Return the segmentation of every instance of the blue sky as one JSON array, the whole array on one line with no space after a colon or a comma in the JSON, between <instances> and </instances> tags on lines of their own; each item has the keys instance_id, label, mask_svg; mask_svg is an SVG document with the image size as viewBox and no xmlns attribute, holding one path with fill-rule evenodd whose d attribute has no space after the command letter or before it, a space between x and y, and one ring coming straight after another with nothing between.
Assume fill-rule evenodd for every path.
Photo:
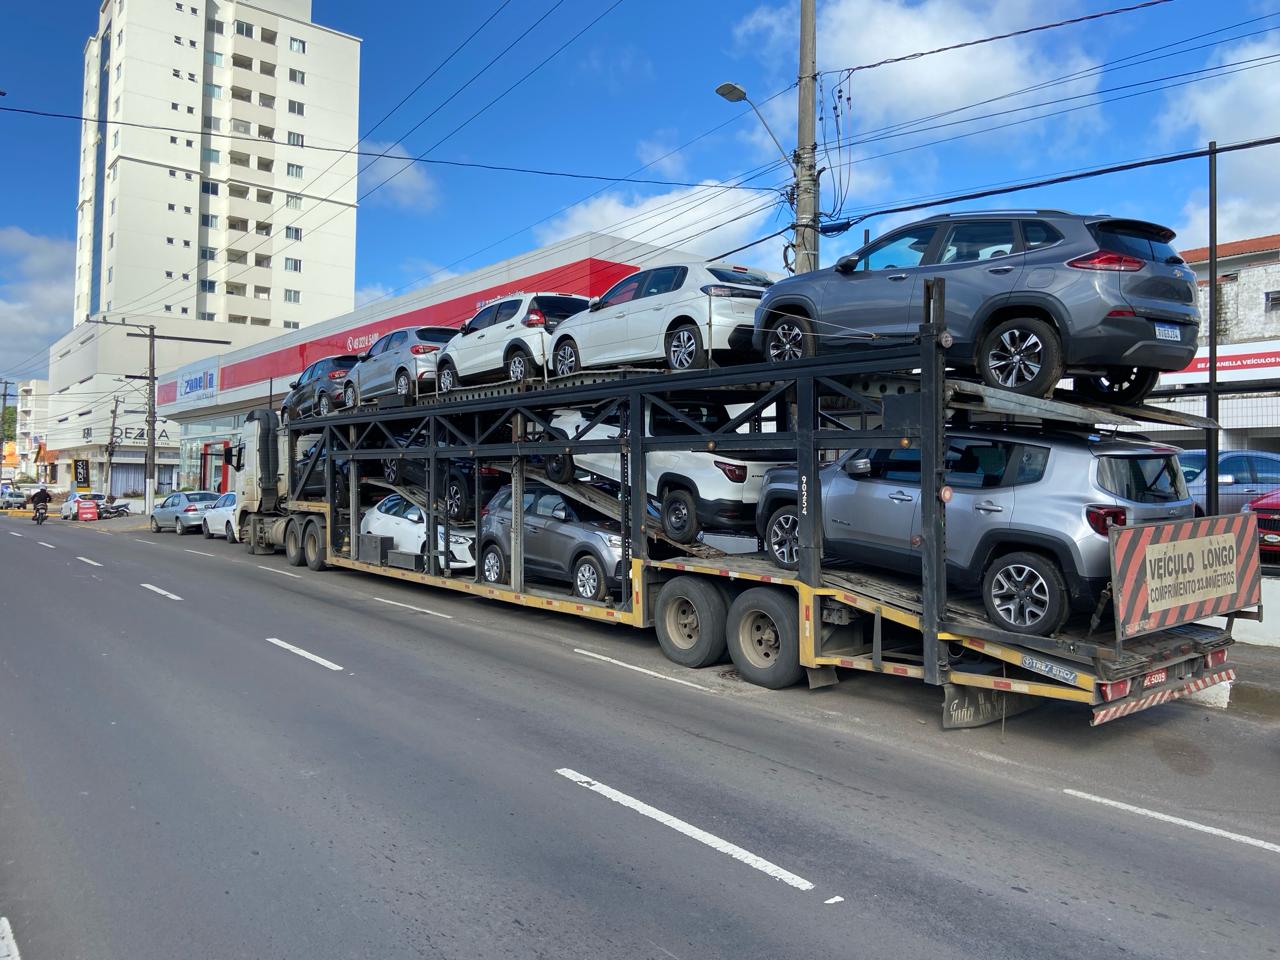
<instances>
[{"instance_id":1,"label":"blue sky","mask_svg":"<svg viewBox=\"0 0 1280 960\"><path fill-rule=\"evenodd\" d=\"M953 126L848 147L821 160L842 173L845 214L933 195L1190 148L1214 137L1224 142L1280 133L1279 63L1264 59L1241 72L1110 102L1150 87L1111 88L1280 54L1280 15L1195 40L1190 38L1271 12L1255 3L1174 1L1150 9L855 74L841 121L846 139L1077 74L1076 79L932 121ZM725 121L735 121L640 174L651 179L717 184L776 160L776 149L750 113L713 95L715 85L733 79L759 100L786 88L795 76L797 3L723 4L625 0L589 32L431 155L443 159L621 176ZM478 267L587 228L616 231L713 255L789 223L767 193L564 180L510 173L417 165L364 202L359 212L357 286L361 300ZM30 375L31 365L13 366L70 326L71 256L78 128L74 122L0 116L0 258L0 375ZM819 67L831 70L1118 6L1118 0L1067 7L1021 0L819 0ZM315 21L362 37L361 130L367 130L500 4L314 1ZM83 42L96 23L96 2L17 6L8 10L0 50L2 105L74 112L79 102ZM1143 216L1178 228L1185 247L1204 243L1205 166L1202 161L1023 193L975 206L1046 206ZM405 142L408 153L419 153L496 96L607 6L607 0L562 0L540 26ZM557 0L512 0L483 33L372 136L379 145L389 144L452 93ZM1222 239L1280 231L1280 146L1224 160L1220 170ZM784 145L794 142L795 94L791 91L763 106ZM780 270L781 248L775 241L736 258ZM862 228L823 245L824 263L858 245ZM1152 62L1101 69L1114 60L1184 40L1184 46L1147 53ZM823 130L834 139L830 100L839 75L827 74ZM1070 107L1071 113L982 133L976 130ZM1070 102L983 119L974 117L1064 97ZM775 168L752 183L781 184L785 173ZM905 218L869 220L873 235ZM822 209L832 211L836 197L827 189Z\"/></svg>"}]
</instances>

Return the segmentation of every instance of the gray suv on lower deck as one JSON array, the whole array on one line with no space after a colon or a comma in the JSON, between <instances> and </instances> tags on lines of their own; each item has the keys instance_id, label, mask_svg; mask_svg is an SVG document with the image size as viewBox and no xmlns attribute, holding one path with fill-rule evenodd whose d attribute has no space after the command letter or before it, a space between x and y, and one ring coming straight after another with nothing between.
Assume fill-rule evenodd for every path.
<instances>
[{"instance_id":1,"label":"gray suv on lower deck","mask_svg":"<svg viewBox=\"0 0 1280 960\"><path fill-rule=\"evenodd\" d=\"M1197 347L1200 317L1195 276L1170 244L1176 234L1166 227L1138 220L1041 210L943 214L898 229L823 269L785 279L768 288L757 309L752 344L769 361L783 361L833 349L866 347L912 336L921 322L926 278L945 279L945 324L955 342L947 354L957 367L975 372L988 384L1036 395L1048 395L1063 376L1073 376L1076 392L1087 400L1135 404L1154 388L1160 371L1182 370L1191 360Z\"/></svg>"},{"instance_id":2,"label":"gray suv on lower deck","mask_svg":"<svg viewBox=\"0 0 1280 960\"><path fill-rule=\"evenodd\" d=\"M949 584L958 589L980 591L989 619L1002 630L1041 635L1055 634L1073 610L1091 611L1110 577L1109 526L1192 517L1194 509L1173 447L1073 433L1039 433L991 428L949 432L945 480L954 493L946 509L946 557ZM851 451L821 470L823 533L827 554L846 561L918 574L921 566L920 454L917 448ZM760 495L759 531L771 560L787 569L797 566L798 530L795 469L771 470Z\"/></svg>"}]
</instances>

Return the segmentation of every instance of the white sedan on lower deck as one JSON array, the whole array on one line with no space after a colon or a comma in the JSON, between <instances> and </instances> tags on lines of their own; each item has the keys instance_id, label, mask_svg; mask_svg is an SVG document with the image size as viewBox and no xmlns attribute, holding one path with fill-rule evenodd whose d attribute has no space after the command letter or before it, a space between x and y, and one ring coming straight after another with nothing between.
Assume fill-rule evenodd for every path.
<instances>
[{"instance_id":1,"label":"white sedan on lower deck","mask_svg":"<svg viewBox=\"0 0 1280 960\"><path fill-rule=\"evenodd\" d=\"M681 263L645 269L619 281L585 311L565 319L549 335L552 372L557 376L566 376L587 368L637 363L661 362L674 371L706 367L708 353L750 353L755 309L773 279L762 271L726 263Z\"/></svg>"},{"instance_id":2,"label":"white sedan on lower deck","mask_svg":"<svg viewBox=\"0 0 1280 960\"><path fill-rule=\"evenodd\" d=\"M412 553L425 553L426 531L423 510L396 493L385 498L365 513L361 520L360 533L392 537L394 550ZM475 568L475 533L466 529L451 529L449 535L449 555L451 569ZM437 549L444 550L444 527L437 527Z\"/></svg>"},{"instance_id":3,"label":"white sedan on lower deck","mask_svg":"<svg viewBox=\"0 0 1280 960\"><path fill-rule=\"evenodd\" d=\"M229 542L236 542L237 537L235 526L235 509L237 501L237 495L233 492L228 492L221 495L205 513L203 518L202 529L203 534L206 539L221 536Z\"/></svg>"}]
</instances>

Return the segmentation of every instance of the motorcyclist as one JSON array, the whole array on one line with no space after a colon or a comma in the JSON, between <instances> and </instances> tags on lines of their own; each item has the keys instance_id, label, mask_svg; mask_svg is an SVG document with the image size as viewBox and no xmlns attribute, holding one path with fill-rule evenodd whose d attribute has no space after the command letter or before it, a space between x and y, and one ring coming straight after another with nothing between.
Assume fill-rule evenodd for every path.
<instances>
[{"instance_id":1,"label":"motorcyclist","mask_svg":"<svg viewBox=\"0 0 1280 960\"><path fill-rule=\"evenodd\" d=\"M47 513L48 505L53 498L43 484L31 497L31 503L33 511L43 506Z\"/></svg>"}]
</instances>

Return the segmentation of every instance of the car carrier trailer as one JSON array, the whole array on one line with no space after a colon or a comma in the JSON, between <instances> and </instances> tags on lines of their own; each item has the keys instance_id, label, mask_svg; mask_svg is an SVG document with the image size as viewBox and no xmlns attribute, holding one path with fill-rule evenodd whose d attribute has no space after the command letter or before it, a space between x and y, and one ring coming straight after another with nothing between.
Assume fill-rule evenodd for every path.
<instances>
[{"instance_id":1,"label":"car carrier trailer","mask_svg":"<svg viewBox=\"0 0 1280 960\"><path fill-rule=\"evenodd\" d=\"M1261 618L1257 531L1250 515L1141 525L1111 530L1112 582L1092 618L1072 620L1054 637L1000 631L986 619L981 604L948 594L945 570L946 502L944 427L949 419L980 417L1130 430L1144 422L1212 428L1211 422L1165 410L1085 407L1062 398L1041 400L947 378L943 355L950 339L942 325L943 281L929 281L919 333L888 345L788 362L671 373L651 370L596 371L557 379L471 388L408 403L392 398L372 407L281 425L270 409L251 413L240 444L226 452L237 473L239 534L251 553L283 549L294 566L344 568L581 618L655 630L662 652L676 664L695 669L731 659L742 678L765 687L832 686L846 669L917 680L942 688L945 729L998 721L1046 700L1067 700L1088 707L1096 725L1236 678L1228 659L1235 617ZM761 554L727 554L704 543L682 546L666 539L649 509L644 458L654 450L748 451L796 458L799 484L800 562L796 572L776 568ZM851 449L916 446L921 458L922 568L920 579L824 565L818 471L825 455ZM623 530L622 596L592 603L525 581L523 488L534 480L617 518ZM463 574L450 569L447 546L451 523L441 495L453 461L470 459L479 511L481 466L509 471L512 488L512 555L502 584L481 580L479 561ZM428 530L422 555L402 554L359 532L362 513L390 486L420 506ZM1148 553L1181 543L1232 546L1214 585L1149 582ZM590 452L617 454L623 479L616 496L566 473L554 460ZM689 396L714 398L742 412L714 430L683 416L676 404ZM387 463L410 458L424 463L425 488L387 484ZM550 426L554 411L588 410L588 421L578 437L561 436ZM687 428L677 435L646 436L647 411L660 408ZM619 417L623 428L613 440L581 437L607 417ZM1225 627L1202 623L1209 615L1226 617Z\"/></svg>"}]
</instances>

